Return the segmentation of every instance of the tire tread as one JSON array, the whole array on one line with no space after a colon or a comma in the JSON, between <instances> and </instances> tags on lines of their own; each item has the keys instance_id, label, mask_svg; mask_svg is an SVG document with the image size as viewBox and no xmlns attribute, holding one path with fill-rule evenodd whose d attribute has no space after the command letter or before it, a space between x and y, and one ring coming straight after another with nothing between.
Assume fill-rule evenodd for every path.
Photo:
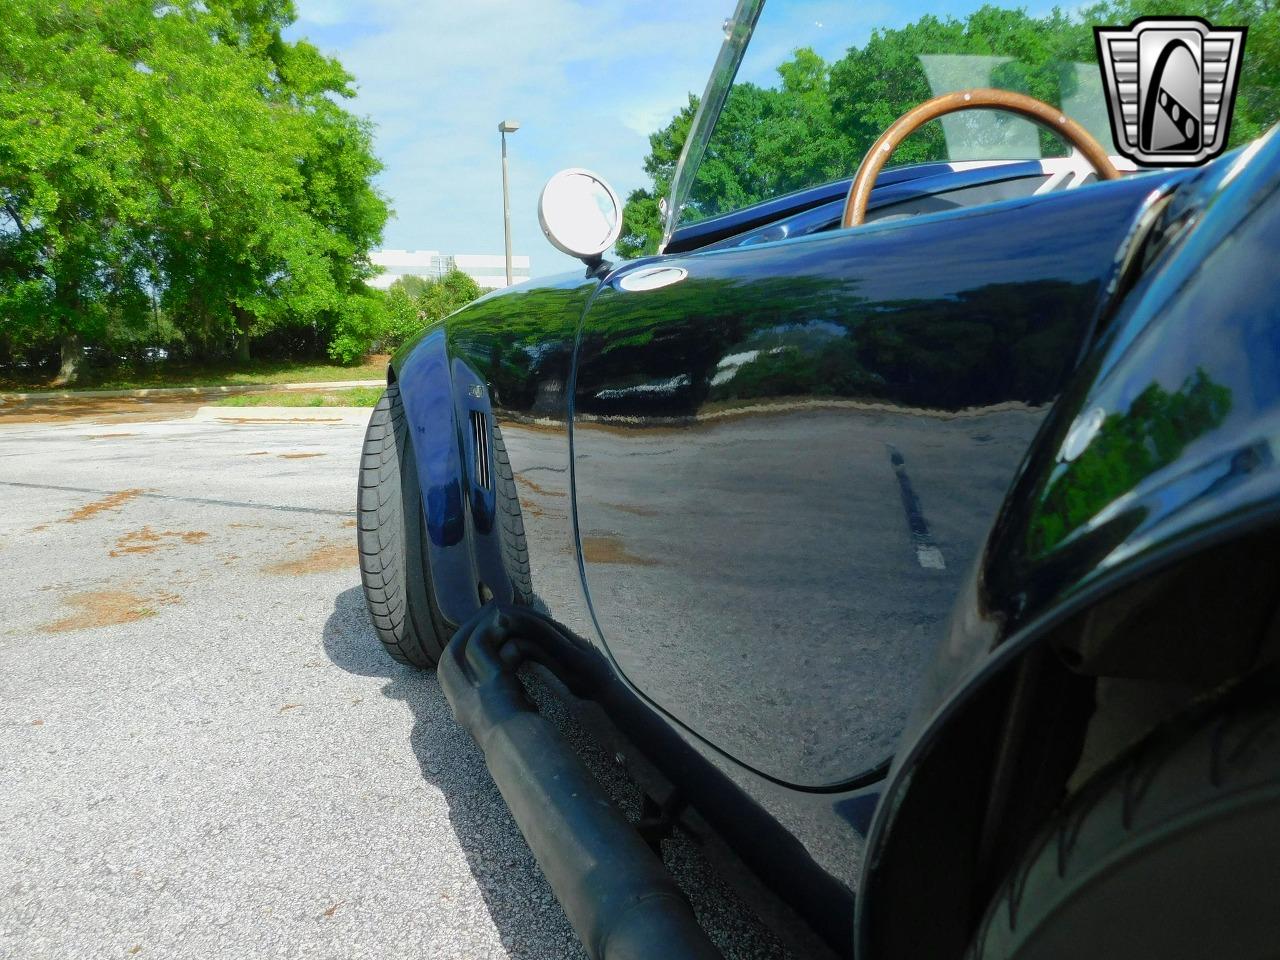
<instances>
[{"instance_id":1,"label":"tire tread","mask_svg":"<svg viewBox=\"0 0 1280 960\"><path fill-rule=\"evenodd\" d=\"M1028 940L1059 906L1084 887L1105 865L1159 839L1178 824L1226 808L1260 791L1280 792L1280 705L1269 700L1228 706L1207 718L1199 711L1164 726L1088 782L1035 841L996 892L966 956L967 960L993 960L1017 955L1017 945Z\"/></svg>"},{"instance_id":2,"label":"tire tread","mask_svg":"<svg viewBox=\"0 0 1280 960\"><path fill-rule=\"evenodd\" d=\"M357 539L363 591L375 630L386 651L398 662L428 668L436 663L450 632L432 596L425 544L425 527L408 429L397 385L390 384L371 414L363 443L357 493Z\"/></svg>"}]
</instances>

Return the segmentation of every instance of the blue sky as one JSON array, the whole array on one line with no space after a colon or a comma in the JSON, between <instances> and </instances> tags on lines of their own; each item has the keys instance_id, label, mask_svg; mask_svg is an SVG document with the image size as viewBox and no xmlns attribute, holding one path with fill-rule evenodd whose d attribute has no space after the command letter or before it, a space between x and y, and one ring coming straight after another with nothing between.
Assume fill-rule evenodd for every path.
<instances>
[{"instance_id":1,"label":"blue sky","mask_svg":"<svg viewBox=\"0 0 1280 960\"><path fill-rule=\"evenodd\" d=\"M458 2L399 0L297 0L299 19L290 32L337 56L357 80L358 97L347 106L376 123L375 151L386 167L378 182L396 212L384 234L385 247L439 250L446 253L502 253L503 243L498 121L509 116L523 123L509 139L514 253L530 255L535 276L571 269L578 263L549 246L538 226L536 208L541 187L558 168L584 166L604 175L622 196L645 182L642 166L648 132L661 126L695 88L699 93L719 48L720 25L733 3L701 1L645 3L594 0L465 0Z\"/></svg>"},{"instance_id":2,"label":"blue sky","mask_svg":"<svg viewBox=\"0 0 1280 960\"><path fill-rule=\"evenodd\" d=\"M498 120L510 117L523 123L520 131L509 137L514 253L531 256L534 276L573 269L578 263L553 249L540 232L536 212L538 194L549 175L566 166L588 167L607 178L622 197L647 181L642 168L649 133L664 125L692 92L701 93L722 38L721 22L734 11L734 0L365 0L295 0L299 17L289 36L306 38L335 57L355 76L358 96L348 107L376 123L375 150L386 167L378 182L396 212L384 234L384 247L501 254L503 247ZM771 82L772 70L794 47L807 43L829 57L865 40L872 26L910 21L926 9L922 3L842 0L770 0L741 78ZM978 4L952 1L931 8L961 10Z\"/></svg>"}]
</instances>

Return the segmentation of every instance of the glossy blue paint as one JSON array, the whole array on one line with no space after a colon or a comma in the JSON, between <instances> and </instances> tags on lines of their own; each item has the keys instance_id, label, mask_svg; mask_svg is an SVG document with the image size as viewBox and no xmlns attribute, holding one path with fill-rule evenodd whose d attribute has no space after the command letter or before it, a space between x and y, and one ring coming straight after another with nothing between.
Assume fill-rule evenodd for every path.
<instances>
[{"instance_id":1,"label":"glossy blue paint","mask_svg":"<svg viewBox=\"0 0 1280 960\"><path fill-rule=\"evenodd\" d=\"M1026 449L1084 345L1115 267L1115 255L1142 203L1166 178L1156 175L922 217L737 248L718 248L664 259L688 275L677 285L633 293L622 285L630 269L619 267L588 308L579 339L574 404L575 498L587 587L599 636L627 678L667 713L759 775L810 789L832 789L861 779L890 758L969 561L978 548ZM903 512L904 483L916 506Z\"/></svg>"},{"instance_id":2,"label":"glossy blue paint","mask_svg":"<svg viewBox=\"0 0 1280 960\"><path fill-rule=\"evenodd\" d=\"M938 755L933 748L1027 653L1048 640L1054 627L1120 591L1213 546L1256 533L1280 521L1280 292L1275 271L1280 259L1280 137L1273 135L1242 153L1228 155L1188 177L1165 211L1145 271L1111 312L1031 452L952 615L949 636L940 645L891 771L869 841L870 854L859 889L858 955L875 958L877 935L895 906L879 893L886 868L907 874L928 865L906 862L896 852L903 837L925 828L920 820L900 823L897 815ZM1115 657L1131 639L1123 632L1109 641Z\"/></svg>"},{"instance_id":3,"label":"glossy blue paint","mask_svg":"<svg viewBox=\"0 0 1280 960\"><path fill-rule=\"evenodd\" d=\"M478 582L505 596L492 495L478 481L467 432L469 411L487 412L502 424L520 492L538 602L579 643L573 652L607 691L600 700L640 767L674 785L763 881L840 953L849 948L855 889L877 881L870 865L884 852L901 795L952 706L999 665L1001 643L1033 643L1033 626L1084 601L1098 583L1136 569L1151 543L1168 545L1273 497L1274 307L1261 288L1273 237L1265 219L1240 220L1246 203L1263 202L1262 166L1275 165L1271 147L1232 175L1228 157L1202 172L1154 174L1062 193L735 248L729 233L761 228L761 218L820 216L843 188L824 188L678 235L686 252L620 265L600 277L575 273L487 296L428 332L394 359L423 481L435 588L454 623L476 609ZM1141 408L1182 394L1202 428L1174 439L1175 452L1083 518L1061 508L1087 486L1090 411L1102 408L1097 435L1141 429ZM1160 191L1181 187L1168 210L1190 206L1196 226L1136 280L1121 271L1137 217ZM626 292L621 278L654 263L687 269L687 278L656 290ZM866 830L894 746L897 765L867 848ZM886 175L880 190L907 189L920 171ZM1236 287L1228 298L1207 280L1206 264ZM935 168L928 177L941 192L960 183ZM938 550L946 569L922 561L921 544ZM1249 251L1233 244L1235 230L1252 237Z\"/></svg>"},{"instance_id":4,"label":"glossy blue paint","mask_svg":"<svg viewBox=\"0 0 1280 960\"><path fill-rule=\"evenodd\" d=\"M502 421L507 418L543 418L562 424L561 462L567 462L568 439L563 384L568 381L573 337L585 301L599 281L576 272L486 295L402 347L391 361L410 425L430 535L430 559L437 600L449 623L460 624L479 608L481 584L497 600L510 603L514 590L503 565L500 526L495 520L495 488L479 482L469 416L473 410Z\"/></svg>"},{"instance_id":5,"label":"glossy blue paint","mask_svg":"<svg viewBox=\"0 0 1280 960\"><path fill-rule=\"evenodd\" d=\"M452 361L455 405L457 410L457 423L461 425L461 458L463 485L466 491L470 535L468 539L474 564L474 582L500 603L514 602L514 591L502 559L502 534L497 517L495 480L492 449L487 455L489 459L487 485L482 479L477 459L479 454L471 421L472 414L479 414L491 421L494 415L489 399L488 387L464 361L455 357Z\"/></svg>"},{"instance_id":6,"label":"glossy blue paint","mask_svg":"<svg viewBox=\"0 0 1280 960\"><path fill-rule=\"evenodd\" d=\"M433 587L446 620L457 625L479 608L470 545L466 537L467 522L454 383L450 373L443 326L436 325L423 333L414 343L405 347L392 361L400 389L420 480L428 534L428 548Z\"/></svg>"}]
</instances>

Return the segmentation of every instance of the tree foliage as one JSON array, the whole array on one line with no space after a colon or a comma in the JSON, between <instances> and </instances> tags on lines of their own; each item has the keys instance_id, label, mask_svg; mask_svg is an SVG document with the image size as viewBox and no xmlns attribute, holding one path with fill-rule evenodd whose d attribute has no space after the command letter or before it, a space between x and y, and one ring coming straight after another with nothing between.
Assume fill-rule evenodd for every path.
<instances>
[{"instance_id":1,"label":"tree foliage","mask_svg":"<svg viewBox=\"0 0 1280 960\"><path fill-rule=\"evenodd\" d=\"M1211 379L1203 368L1199 368L1176 390L1167 390L1157 382L1150 383L1133 401L1127 410L1109 413L1094 438L1078 459L1055 472L1040 493L1028 532L1028 546L1034 555L1048 552L1093 517L1106 505L1152 474L1175 461L1190 442L1221 424L1233 407L1232 389Z\"/></svg>"},{"instance_id":2,"label":"tree foliage","mask_svg":"<svg viewBox=\"0 0 1280 960\"><path fill-rule=\"evenodd\" d=\"M475 279L454 268L438 279L408 275L397 280L384 292L368 290L362 298L352 298L352 308L339 319L329 350L330 355L343 362L350 362L373 350L393 350L434 322L440 320L478 298L482 292Z\"/></svg>"},{"instance_id":3,"label":"tree foliage","mask_svg":"<svg viewBox=\"0 0 1280 960\"><path fill-rule=\"evenodd\" d=\"M0 0L0 315L9 349L55 341L63 345L64 373L70 374L84 342L127 338L162 315L192 344L208 350L266 335L283 326L306 327L321 334L367 305L368 249L379 240L388 208L370 183L380 166L372 154L370 125L343 110L338 101L353 95L350 75L308 43L285 41L280 33L295 18L291 0L176 0L162 4L141 0Z\"/></svg>"},{"instance_id":4,"label":"tree foliage","mask_svg":"<svg viewBox=\"0 0 1280 960\"><path fill-rule=\"evenodd\" d=\"M683 216L689 219L738 208L797 189L850 176L872 144L897 117L934 95L920 57L958 55L1011 58L995 68L990 83L1060 105L1073 91L1078 77L1071 64L1096 64L1093 24L1127 24L1138 16L1188 14L1185 3L1174 0L1105 0L1070 13L1056 8L1038 17L1021 10L985 6L962 18L927 15L903 27L876 30L862 47L853 47L830 65L810 49L801 48L777 68L778 80L772 88L742 81L732 88L703 161ZM1280 7L1271 0L1207 0L1193 12L1216 24L1249 26L1230 139L1233 146L1257 137L1280 118ZM698 104L694 96L651 141L644 167L652 186L632 192L625 207L618 253L629 258L654 252L662 236L657 198L668 195L674 170ZM943 125L933 121L896 148L892 163L903 164L947 159ZM1061 152L1062 146L1045 132L1040 143L1044 156ZM995 125L1022 122L996 115Z\"/></svg>"}]
</instances>

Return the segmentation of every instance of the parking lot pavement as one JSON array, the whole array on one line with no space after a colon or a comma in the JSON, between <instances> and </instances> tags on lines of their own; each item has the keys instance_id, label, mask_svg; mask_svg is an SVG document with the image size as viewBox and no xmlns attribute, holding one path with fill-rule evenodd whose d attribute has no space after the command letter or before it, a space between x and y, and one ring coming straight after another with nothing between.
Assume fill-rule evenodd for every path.
<instances>
[{"instance_id":1,"label":"parking lot pavement","mask_svg":"<svg viewBox=\"0 0 1280 960\"><path fill-rule=\"evenodd\" d=\"M359 590L352 512L361 427L348 423L196 422L188 405L95 411L93 419L0 415L0 822L0 956L20 958L179 957L581 957L581 950L469 739L453 722L434 676L393 664L378 647ZM734 898L687 839L669 843L668 858L716 940L731 957L782 956L781 949ZM635 807L634 791L599 754L588 750L587 758L624 806Z\"/></svg>"}]
</instances>

